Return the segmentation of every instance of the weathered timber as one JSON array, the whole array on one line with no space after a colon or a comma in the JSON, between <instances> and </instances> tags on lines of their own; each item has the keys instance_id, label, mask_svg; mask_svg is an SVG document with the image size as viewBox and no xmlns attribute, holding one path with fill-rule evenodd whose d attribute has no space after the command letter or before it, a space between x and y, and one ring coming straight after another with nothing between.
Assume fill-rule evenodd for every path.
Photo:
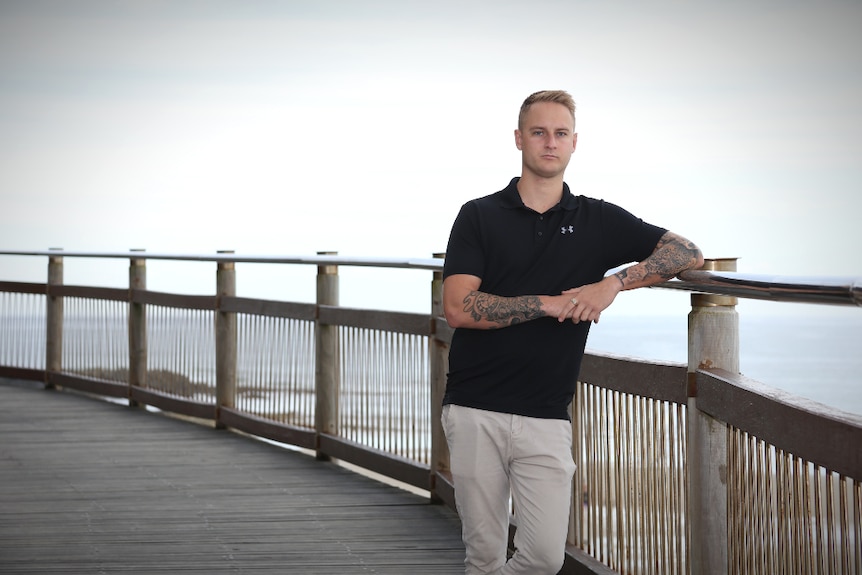
<instances>
[{"instance_id":1,"label":"weathered timber","mask_svg":"<svg viewBox=\"0 0 862 575\"><path fill-rule=\"evenodd\" d=\"M332 463L245 436L143 410L99 401L76 393L44 390L34 384L13 383L0 380L0 563L0 572L20 574L137 573L305 573L453 574L463 572L463 548L457 515L445 506L428 504L428 498L377 482Z\"/></svg>"}]
</instances>

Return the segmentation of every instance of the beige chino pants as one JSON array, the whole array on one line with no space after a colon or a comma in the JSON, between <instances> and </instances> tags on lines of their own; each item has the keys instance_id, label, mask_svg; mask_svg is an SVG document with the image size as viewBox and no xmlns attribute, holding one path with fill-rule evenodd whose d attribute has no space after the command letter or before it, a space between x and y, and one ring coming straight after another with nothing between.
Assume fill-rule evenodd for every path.
<instances>
[{"instance_id":1,"label":"beige chino pants","mask_svg":"<svg viewBox=\"0 0 862 575\"><path fill-rule=\"evenodd\" d=\"M475 409L449 404L443 408L442 422L448 443L457 507L462 524L462 535L466 548L465 575L555 574L562 568L572 495L571 481L576 468L572 456L572 429L570 421L534 418ZM514 505L517 527L514 541L517 552L506 562L510 493Z\"/></svg>"}]
</instances>

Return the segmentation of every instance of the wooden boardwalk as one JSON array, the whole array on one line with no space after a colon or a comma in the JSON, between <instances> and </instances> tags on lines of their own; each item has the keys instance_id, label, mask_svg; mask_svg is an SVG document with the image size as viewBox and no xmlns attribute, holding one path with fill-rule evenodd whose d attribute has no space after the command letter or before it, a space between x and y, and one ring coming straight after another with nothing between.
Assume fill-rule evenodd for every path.
<instances>
[{"instance_id":1,"label":"wooden boardwalk","mask_svg":"<svg viewBox=\"0 0 862 575\"><path fill-rule=\"evenodd\" d=\"M457 515L447 507L429 504L426 498L382 483L313 457L228 431L222 431L148 411L100 401L69 392L47 391L32 385L0 379L0 574L222 573L383 574L413 575L463 573L463 548Z\"/></svg>"}]
</instances>

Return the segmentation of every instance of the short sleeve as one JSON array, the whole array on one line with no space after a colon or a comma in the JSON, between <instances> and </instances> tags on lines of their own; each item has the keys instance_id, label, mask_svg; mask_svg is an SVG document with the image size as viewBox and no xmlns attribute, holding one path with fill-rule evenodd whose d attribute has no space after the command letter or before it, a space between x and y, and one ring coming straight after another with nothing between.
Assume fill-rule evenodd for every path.
<instances>
[{"instance_id":1,"label":"short sleeve","mask_svg":"<svg viewBox=\"0 0 862 575\"><path fill-rule=\"evenodd\" d=\"M484 274L485 262L485 255L482 246L480 225L477 206L474 202L469 202L463 205L453 224L448 242L443 271L443 278L457 274L470 274L481 278Z\"/></svg>"},{"instance_id":2,"label":"short sleeve","mask_svg":"<svg viewBox=\"0 0 862 575\"><path fill-rule=\"evenodd\" d=\"M603 239L602 243L607 270L624 264L643 261L653 252L660 239L667 231L666 229L646 222L624 209L609 202L602 202L602 231Z\"/></svg>"}]
</instances>

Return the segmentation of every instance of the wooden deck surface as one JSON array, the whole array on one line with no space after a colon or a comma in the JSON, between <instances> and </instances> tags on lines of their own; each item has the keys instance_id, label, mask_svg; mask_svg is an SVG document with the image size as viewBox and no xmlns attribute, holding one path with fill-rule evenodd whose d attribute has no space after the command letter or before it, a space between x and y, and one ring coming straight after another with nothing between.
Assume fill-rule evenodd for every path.
<instances>
[{"instance_id":1,"label":"wooden deck surface","mask_svg":"<svg viewBox=\"0 0 862 575\"><path fill-rule=\"evenodd\" d=\"M376 481L328 462L237 434L68 392L48 391L30 384L0 380L0 574L224 573L381 574L417 575L463 573L463 548L457 515L447 507L429 504L426 498Z\"/></svg>"}]
</instances>

